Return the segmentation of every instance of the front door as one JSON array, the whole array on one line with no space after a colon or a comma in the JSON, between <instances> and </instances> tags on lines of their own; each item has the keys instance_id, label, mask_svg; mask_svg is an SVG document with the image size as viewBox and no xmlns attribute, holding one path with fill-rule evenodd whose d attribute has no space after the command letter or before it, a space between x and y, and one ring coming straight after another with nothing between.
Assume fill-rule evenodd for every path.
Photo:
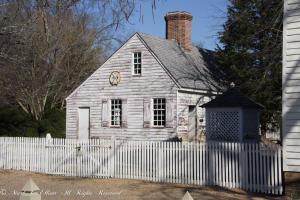
<instances>
[{"instance_id":1,"label":"front door","mask_svg":"<svg viewBox=\"0 0 300 200\"><path fill-rule=\"evenodd\" d=\"M188 123L188 133L189 141L194 141L196 138L196 125L197 127L196 119L196 106L189 106L189 110Z\"/></svg>"},{"instance_id":2,"label":"front door","mask_svg":"<svg viewBox=\"0 0 300 200\"><path fill-rule=\"evenodd\" d=\"M85 140L85 139L89 139L90 121L90 109L88 108L79 108L79 116L78 133L78 139Z\"/></svg>"}]
</instances>

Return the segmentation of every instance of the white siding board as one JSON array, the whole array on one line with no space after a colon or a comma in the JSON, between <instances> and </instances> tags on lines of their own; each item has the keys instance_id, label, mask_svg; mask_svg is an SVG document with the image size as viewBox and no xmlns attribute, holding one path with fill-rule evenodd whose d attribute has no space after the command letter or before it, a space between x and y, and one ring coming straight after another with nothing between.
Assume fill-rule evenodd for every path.
<instances>
[{"instance_id":1,"label":"white siding board","mask_svg":"<svg viewBox=\"0 0 300 200\"><path fill-rule=\"evenodd\" d=\"M300 40L300 35L298 34L293 34L295 35L291 35L287 38L287 42L289 43L294 42L299 42ZM289 24L289 26L295 26L293 25L297 26L298 29L300 26L300 21L298 22Z\"/></svg>"},{"instance_id":2,"label":"white siding board","mask_svg":"<svg viewBox=\"0 0 300 200\"><path fill-rule=\"evenodd\" d=\"M298 29L300 26L300 24L297 22L293 23L288 23L286 27L288 29L286 30L294 29ZM290 42L292 38L287 38L287 42Z\"/></svg>"},{"instance_id":3,"label":"white siding board","mask_svg":"<svg viewBox=\"0 0 300 200\"><path fill-rule=\"evenodd\" d=\"M291 62L286 62L285 64L285 68L283 70L285 71L286 68L296 68L300 67L300 63L297 61L289 61Z\"/></svg>"},{"instance_id":4,"label":"white siding board","mask_svg":"<svg viewBox=\"0 0 300 200\"><path fill-rule=\"evenodd\" d=\"M287 49L298 49L300 44L300 42L289 42L291 43L286 42L286 45ZM294 30L288 32L292 32L295 33L296 32L297 34L299 30L297 29L292 29Z\"/></svg>"},{"instance_id":5,"label":"white siding board","mask_svg":"<svg viewBox=\"0 0 300 200\"><path fill-rule=\"evenodd\" d=\"M300 55L300 48L295 48L293 49L287 49L286 53L287 57L289 55ZM295 67L295 65L292 65L292 67ZM300 19L300 16L299 17Z\"/></svg>"},{"instance_id":6,"label":"white siding board","mask_svg":"<svg viewBox=\"0 0 300 200\"><path fill-rule=\"evenodd\" d=\"M286 133L300 133L300 127L298 126L285 125L286 127ZM285 138L289 138L288 134L287 136L286 134ZM291 120L286 120L289 121L293 121Z\"/></svg>"},{"instance_id":7,"label":"white siding board","mask_svg":"<svg viewBox=\"0 0 300 200\"><path fill-rule=\"evenodd\" d=\"M300 22L300 17L298 16L289 16L287 19L287 24L291 23Z\"/></svg>"},{"instance_id":8,"label":"white siding board","mask_svg":"<svg viewBox=\"0 0 300 200\"><path fill-rule=\"evenodd\" d=\"M291 98L287 97L286 100L286 106L289 107L289 112L294 112L296 111L291 108L298 107L300 105L300 101L296 98ZM300 94L298 93L291 93L294 94Z\"/></svg>"},{"instance_id":9,"label":"white siding board","mask_svg":"<svg viewBox=\"0 0 300 200\"><path fill-rule=\"evenodd\" d=\"M292 55L287 55L287 57L286 57L288 62L291 61L298 61L299 63L300 59L300 55L294 55L296 54Z\"/></svg>"},{"instance_id":10,"label":"white siding board","mask_svg":"<svg viewBox=\"0 0 300 200\"><path fill-rule=\"evenodd\" d=\"M289 126L300 126L300 121L296 120L290 120L288 121L287 121L286 125Z\"/></svg>"},{"instance_id":11,"label":"white siding board","mask_svg":"<svg viewBox=\"0 0 300 200\"><path fill-rule=\"evenodd\" d=\"M288 93L300 93L300 88L296 87L289 87L291 86L287 87L286 84L284 90L285 88L285 92L283 92L287 94ZM286 105L291 106L289 104ZM297 100L296 102L298 102Z\"/></svg>"},{"instance_id":12,"label":"white siding board","mask_svg":"<svg viewBox=\"0 0 300 200\"><path fill-rule=\"evenodd\" d=\"M289 75L287 74L300 73L300 67L295 67L293 68L286 68L285 71L285 76L288 77ZM287 81L289 81L288 79Z\"/></svg>"},{"instance_id":13,"label":"white siding board","mask_svg":"<svg viewBox=\"0 0 300 200\"><path fill-rule=\"evenodd\" d=\"M289 2L287 7L287 11L295 10L300 9L300 5L299 2L296 1L292 3Z\"/></svg>"},{"instance_id":14,"label":"white siding board","mask_svg":"<svg viewBox=\"0 0 300 200\"><path fill-rule=\"evenodd\" d=\"M299 166L300 164L300 159L292 158L287 158L286 161L287 165L295 166Z\"/></svg>"},{"instance_id":15,"label":"white siding board","mask_svg":"<svg viewBox=\"0 0 300 200\"><path fill-rule=\"evenodd\" d=\"M286 4L288 5L293 4L299 4L300 3L299 0L286 0Z\"/></svg>"},{"instance_id":16,"label":"white siding board","mask_svg":"<svg viewBox=\"0 0 300 200\"><path fill-rule=\"evenodd\" d=\"M289 17L294 16L299 16L300 14L300 9L293 9L295 10L290 10L286 11L286 15Z\"/></svg>"},{"instance_id":17,"label":"white siding board","mask_svg":"<svg viewBox=\"0 0 300 200\"><path fill-rule=\"evenodd\" d=\"M287 155L288 159L299 159L300 161L300 154L297 152L288 152Z\"/></svg>"},{"instance_id":18,"label":"white siding board","mask_svg":"<svg viewBox=\"0 0 300 200\"><path fill-rule=\"evenodd\" d=\"M299 149L295 148L295 146L293 145L287 145L285 151L286 154L290 152L299 153L300 153Z\"/></svg>"},{"instance_id":19,"label":"white siding board","mask_svg":"<svg viewBox=\"0 0 300 200\"><path fill-rule=\"evenodd\" d=\"M298 35L300 33L296 30L298 29L290 29L285 31L286 33L285 32L286 36ZM296 17L299 17L300 15L298 16ZM288 49L288 48L287 47L287 49Z\"/></svg>"},{"instance_id":20,"label":"white siding board","mask_svg":"<svg viewBox=\"0 0 300 200\"><path fill-rule=\"evenodd\" d=\"M289 133L286 138L287 139L300 139L300 132L292 133L294 132L289 132Z\"/></svg>"},{"instance_id":21,"label":"white siding board","mask_svg":"<svg viewBox=\"0 0 300 200\"><path fill-rule=\"evenodd\" d=\"M291 106L286 106L289 110L293 110L293 112L300 112L300 105L296 106L295 105ZM287 121L287 125L288 123L289 122L291 121Z\"/></svg>"}]
</instances>

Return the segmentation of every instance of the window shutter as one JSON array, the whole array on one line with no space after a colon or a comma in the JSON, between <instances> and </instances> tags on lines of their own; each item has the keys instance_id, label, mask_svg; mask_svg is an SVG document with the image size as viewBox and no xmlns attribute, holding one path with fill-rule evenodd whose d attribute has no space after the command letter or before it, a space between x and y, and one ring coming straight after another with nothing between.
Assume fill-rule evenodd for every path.
<instances>
[{"instance_id":1,"label":"window shutter","mask_svg":"<svg viewBox=\"0 0 300 200\"><path fill-rule=\"evenodd\" d=\"M150 128L151 120L151 111L150 104L151 106L150 99L144 99L144 116L143 127L146 128Z\"/></svg>"},{"instance_id":2,"label":"window shutter","mask_svg":"<svg viewBox=\"0 0 300 200\"><path fill-rule=\"evenodd\" d=\"M103 99L102 102L102 119L101 126L104 127L108 127L109 125L109 110L108 99Z\"/></svg>"},{"instance_id":3,"label":"window shutter","mask_svg":"<svg viewBox=\"0 0 300 200\"><path fill-rule=\"evenodd\" d=\"M166 127L169 128L173 128L174 126L174 111L175 111L173 99L169 98L167 99L166 100Z\"/></svg>"},{"instance_id":4,"label":"window shutter","mask_svg":"<svg viewBox=\"0 0 300 200\"><path fill-rule=\"evenodd\" d=\"M122 99L122 108L121 117L122 123L122 127L126 128L128 127L127 120L128 113L127 104L127 99Z\"/></svg>"}]
</instances>

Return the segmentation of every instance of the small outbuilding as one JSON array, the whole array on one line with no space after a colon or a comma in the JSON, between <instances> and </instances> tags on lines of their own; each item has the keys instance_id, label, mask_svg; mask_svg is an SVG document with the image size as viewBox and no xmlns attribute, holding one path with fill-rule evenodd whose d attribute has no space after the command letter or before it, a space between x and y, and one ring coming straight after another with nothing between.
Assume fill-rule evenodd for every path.
<instances>
[{"instance_id":1,"label":"small outbuilding","mask_svg":"<svg viewBox=\"0 0 300 200\"><path fill-rule=\"evenodd\" d=\"M255 102L250 99L242 94L239 90L235 88L231 88L226 92L207 103L201 106L205 108L206 122L206 141L222 141L241 142L245 142L249 141L254 142L259 141L259 121L260 112L264 107L260 104Z\"/></svg>"}]
</instances>

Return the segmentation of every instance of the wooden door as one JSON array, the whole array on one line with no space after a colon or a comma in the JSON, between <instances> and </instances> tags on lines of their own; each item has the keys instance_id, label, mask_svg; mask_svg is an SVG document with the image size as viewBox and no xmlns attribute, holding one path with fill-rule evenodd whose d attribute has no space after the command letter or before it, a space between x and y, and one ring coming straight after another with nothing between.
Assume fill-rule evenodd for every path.
<instances>
[{"instance_id":1,"label":"wooden door","mask_svg":"<svg viewBox=\"0 0 300 200\"><path fill-rule=\"evenodd\" d=\"M196 119L196 106L189 106L188 124L188 133L189 141L194 141L196 137L197 122Z\"/></svg>"},{"instance_id":2,"label":"wooden door","mask_svg":"<svg viewBox=\"0 0 300 200\"><path fill-rule=\"evenodd\" d=\"M90 109L88 108L79 108L79 112L78 127L78 139L85 140L85 139L89 139L90 131Z\"/></svg>"}]
</instances>

